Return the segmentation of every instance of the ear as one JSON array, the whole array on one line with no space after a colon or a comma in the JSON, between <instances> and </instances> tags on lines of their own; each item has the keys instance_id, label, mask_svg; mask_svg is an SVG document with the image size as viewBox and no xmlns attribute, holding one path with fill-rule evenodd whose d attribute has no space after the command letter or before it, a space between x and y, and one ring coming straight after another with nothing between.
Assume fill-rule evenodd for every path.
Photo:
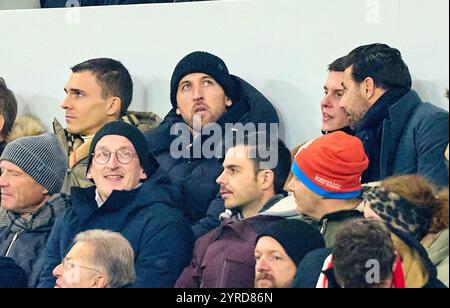
<instances>
[{"instance_id":1,"label":"ear","mask_svg":"<svg viewBox=\"0 0 450 308\"><path fill-rule=\"evenodd\" d=\"M106 112L108 116L112 116L117 115L117 118L119 118L121 110L121 107L122 103L120 98L118 97L110 97L112 98L108 99Z\"/></svg>"},{"instance_id":2,"label":"ear","mask_svg":"<svg viewBox=\"0 0 450 308\"><path fill-rule=\"evenodd\" d=\"M179 108L177 106L176 110L176 114L178 115L181 115L181 112Z\"/></svg>"},{"instance_id":3,"label":"ear","mask_svg":"<svg viewBox=\"0 0 450 308\"><path fill-rule=\"evenodd\" d=\"M371 100L371 99L375 94L375 90L376 88L374 80L370 77L368 77L360 84L360 88L362 96L366 98L367 100Z\"/></svg>"},{"instance_id":4,"label":"ear","mask_svg":"<svg viewBox=\"0 0 450 308\"><path fill-rule=\"evenodd\" d=\"M107 281L106 277L102 274L97 274L93 279L92 288L106 288L107 286Z\"/></svg>"},{"instance_id":5,"label":"ear","mask_svg":"<svg viewBox=\"0 0 450 308\"><path fill-rule=\"evenodd\" d=\"M43 193L45 195L49 194L49 192L46 188L45 190L44 188Z\"/></svg>"},{"instance_id":6,"label":"ear","mask_svg":"<svg viewBox=\"0 0 450 308\"><path fill-rule=\"evenodd\" d=\"M233 103L233 102L230 98L226 97L225 105L228 107L231 107Z\"/></svg>"},{"instance_id":7,"label":"ear","mask_svg":"<svg viewBox=\"0 0 450 308\"><path fill-rule=\"evenodd\" d=\"M274 186L274 174L272 170L262 170L260 173L261 181L261 185L263 190L267 190Z\"/></svg>"},{"instance_id":8,"label":"ear","mask_svg":"<svg viewBox=\"0 0 450 308\"><path fill-rule=\"evenodd\" d=\"M141 171L140 179L142 180L146 180L148 177L146 173L145 174L144 170Z\"/></svg>"}]
</instances>

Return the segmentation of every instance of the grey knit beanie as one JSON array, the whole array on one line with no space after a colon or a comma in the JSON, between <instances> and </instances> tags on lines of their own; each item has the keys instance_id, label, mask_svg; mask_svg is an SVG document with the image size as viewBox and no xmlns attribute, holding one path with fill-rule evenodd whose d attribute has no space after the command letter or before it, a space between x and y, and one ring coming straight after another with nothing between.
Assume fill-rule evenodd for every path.
<instances>
[{"instance_id":1,"label":"grey knit beanie","mask_svg":"<svg viewBox=\"0 0 450 308\"><path fill-rule=\"evenodd\" d=\"M55 134L51 133L46 133L36 136L19 138L13 141L6 146L0 158L0 161L6 160L16 165L33 178L38 183L48 190L50 195L57 193L61 190L68 167L67 162L67 158L63 151Z\"/></svg>"}]
</instances>

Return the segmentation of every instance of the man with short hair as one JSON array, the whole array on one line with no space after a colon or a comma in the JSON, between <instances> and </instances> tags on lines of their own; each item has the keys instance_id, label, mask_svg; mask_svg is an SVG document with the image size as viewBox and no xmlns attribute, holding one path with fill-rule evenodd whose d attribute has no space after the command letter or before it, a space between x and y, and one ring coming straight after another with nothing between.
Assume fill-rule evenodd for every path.
<instances>
[{"instance_id":1,"label":"man with short hair","mask_svg":"<svg viewBox=\"0 0 450 308\"><path fill-rule=\"evenodd\" d=\"M359 47L352 51L347 57L343 83L345 91L339 105L351 116L351 126L363 143L370 162L369 167L363 174L363 183L379 181L394 175L411 174L419 174L424 176L440 187L448 186L449 182L444 160L442 155L449 141L449 125L448 112L428 103L423 103L415 91L411 90L412 82L410 72L399 51L384 44L373 44Z\"/></svg>"},{"instance_id":2,"label":"man with short hair","mask_svg":"<svg viewBox=\"0 0 450 308\"><path fill-rule=\"evenodd\" d=\"M355 218L361 218L363 214L355 209L361 201L362 188L360 178L369 163L360 139L339 131L321 137L305 144L295 158L292 166L293 178L287 187L294 193L299 213L319 222L327 247L333 247L336 233L345 221Z\"/></svg>"},{"instance_id":3,"label":"man with short hair","mask_svg":"<svg viewBox=\"0 0 450 308\"><path fill-rule=\"evenodd\" d=\"M215 157L208 156L206 151L214 153L219 150L217 144L208 144L208 138L222 140L227 133L233 131L233 127L227 127L228 123L241 125L240 131L248 124L256 131L255 126L264 124L268 132L271 123L278 124L279 120L276 110L268 100L259 91L243 80L230 74L226 65L222 59L209 53L196 51L186 56L177 64L172 75L170 99L173 107L160 126L146 136L150 151L154 153L162 167L168 171L173 182L180 187L183 202L180 206L192 224L197 238L218 226L220 222L218 216L224 209L223 202L219 196L219 186L215 181L222 171L221 162Z\"/></svg>"},{"instance_id":4,"label":"man with short hair","mask_svg":"<svg viewBox=\"0 0 450 308\"><path fill-rule=\"evenodd\" d=\"M29 287L33 288L37 286L39 275L42 269L42 259L47 241L56 219L68 208L69 204L67 198L59 194L66 174L67 167L62 150L55 135L51 133L47 133L37 136L20 138L8 144L0 158L1 175L0 179L1 199L1 207L7 211L7 226L0 229L0 255L14 259L17 264L24 269L28 276Z\"/></svg>"},{"instance_id":5,"label":"man with short hair","mask_svg":"<svg viewBox=\"0 0 450 308\"><path fill-rule=\"evenodd\" d=\"M256 274L255 279L255 288L290 288L297 271L297 267L306 254L314 250L326 247L323 237L317 229L309 224L300 220L294 219L290 219L277 222L259 234L256 242L255 253L256 264L255 269Z\"/></svg>"},{"instance_id":6,"label":"man with short hair","mask_svg":"<svg viewBox=\"0 0 450 308\"><path fill-rule=\"evenodd\" d=\"M127 110L131 103L133 92L133 82L127 69L118 61L107 58L99 58L85 61L71 68L72 74L64 88L66 95L60 106L65 110L65 117L67 124L66 130L55 118L54 129L59 138L68 158L69 172L62 191L70 195L70 187L88 187L93 184L86 178L86 171L90 144L97 131L107 123L121 119L137 126L141 123L132 115L127 117ZM149 122L151 128L155 126L159 119L154 115L150 114Z\"/></svg>"},{"instance_id":7,"label":"man with short hair","mask_svg":"<svg viewBox=\"0 0 450 308\"><path fill-rule=\"evenodd\" d=\"M58 266L53 270L53 274L56 279L56 288L121 288L128 287L134 284L136 277L134 263L134 253L129 241L119 233L103 230L90 230L78 234L75 239L74 245Z\"/></svg>"},{"instance_id":8,"label":"man with short hair","mask_svg":"<svg viewBox=\"0 0 450 308\"><path fill-rule=\"evenodd\" d=\"M283 186L288 174L291 159L289 151L281 140L276 140L269 143L257 143L255 135L251 135L240 140L236 140L226 153L225 159L223 163L224 170L217 180L224 203L227 210L221 217L223 221L220 226L197 240L191 265L185 269L177 282L176 287L181 288L250 288L254 287L255 269L254 250L258 233L267 226L286 217L285 213L281 213L277 216L264 215L273 205L283 198ZM268 153L267 157L264 153Z\"/></svg>"},{"instance_id":9,"label":"man with short hair","mask_svg":"<svg viewBox=\"0 0 450 308\"><path fill-rule=\"evenodd\" d=\"M56 284L52 271L61 261L70 249L77 234L83 231L95 229L103 229L121 233L130 243L135 253L136 280L133 287L172 287L183 269L191 260L194 238L190 225L172 205L177 202L178 194L173 188L170 181L158 167L158 163L148 151L144 136L136 127L121 121L115 121L107 124L97 132L91 143L88 159L88 168L87 177L94 182L95 186L87 188L73 187L71 197L71 207L55 224L46 249L45 262L40 281L39 287L52 287Z\"/></svg>"},{"instance_id":10,"label":"man with short hair","mask_svg":"<svg viewBox=\"0 0 450 308\"><path fill-rule=\"evenodd\" d=\"M321 128L322 134L325 134L340 130L352 135L355 134L349 126L350 122L349 116L339 105L340 101L344 93L344 89L342 86L342 81L344 76L346 56L344 56L333 61L328 67L328 72L327 79L324 86L324 96L321 102L322 120L322 124Z\"/></svg>"}]
</instances>

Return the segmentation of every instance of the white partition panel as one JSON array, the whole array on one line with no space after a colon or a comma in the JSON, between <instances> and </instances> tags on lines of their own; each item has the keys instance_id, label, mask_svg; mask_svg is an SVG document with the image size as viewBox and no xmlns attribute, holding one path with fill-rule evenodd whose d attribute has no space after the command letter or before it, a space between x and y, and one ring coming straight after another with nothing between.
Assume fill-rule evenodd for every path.
<instances>
[{"instance_id":1,"label":"white partition panel","mask_svg":"<svg viewBox=\"0 0 450 308\"><path fill-rule=\"evenodd\" d=\"M274 103L282 119L282 134L290 146L318 135L320 128L319 103L323 94L322 88L326 75L326 65L359 45L376 42L384 42L400 49L413 75L414 87L424 99L448 110L448 102L444 95L449 82L449 0L312 0L246 0L240 1L222 1L78 8L74 9L47 9L0 11L0 73L17 95L21 113L36 113L50 128L53 116L63 120L63 111L59 105L64 96L63 87L70 74L70 67L84 60L95 57L111 57L121 60L131 72L136 87L131 109L153 111L163 116L170 110L169 81L174 67L180 58L193 50L207 50L223 58L231 71L252 83Z\"/></svg>"}]
</instances>

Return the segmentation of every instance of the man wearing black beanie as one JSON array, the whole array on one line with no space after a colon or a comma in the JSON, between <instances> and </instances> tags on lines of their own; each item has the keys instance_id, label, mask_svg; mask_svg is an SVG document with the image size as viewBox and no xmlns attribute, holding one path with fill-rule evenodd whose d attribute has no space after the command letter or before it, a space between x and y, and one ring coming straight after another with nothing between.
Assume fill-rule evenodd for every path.
<instances>
[{"instance_id":1,"label":"man wearing black beanie","mask_svg":"<svg viewBox=\"0 0 450 308\"><path fill-rule=\"evenodd\" d=\"M255 267L255 288L290 288L296 274L298 265L306 255L313 250L320 249L325 247L325 242L319 231L314 227L305 222L295 219L289 220L282 220L272 225L258 235L255 251L256 266Z\"/></svg>"},{"instance_id":2,"label":"man wearing black beanie","mask_svg":"<svg viewBox=\"0 0 450 308\"><path fill-rule=\"evenodd\" d=\"M173 108L165 118L162 124L155 130L146 134L149 149L155 156L162 167L168 171L172 181L181 189L183 202L180 206L193 225L196 236L200 237L220 224L218 217L224 211L223 200L218 196L219 187L215 180L222 172L221 162L214 157L206 155L203 150L208 147L214 153L217 149L217 144L210 145L206 144L211 132L204 129L214 126L214 132L220 131L220 136L213 135L221 141L227 133L227 123L232 125L239 124L265 124L268 131L271 123L279 124L279 119L275 109L265 96L245 81L230 74L224 61L218 57L207 52L196 51L186 56L175 67L171 80L170 100ZM180 140L184 141L180 148L178 145ZM201 149L197 153L194 149ZM179 131L178 127L184 128Z\"/></svg>"},{"instance_id":3,"label":"man wearing black beanie","mask_svg":"<svg viewBox=\"0 0 450 308\"><path fill-rule=\"evenodd\" d=\"M135 256L136 281L133 287L172 287L183 269L190 262L194 241L194 236L190 225L177 210L173 208L173 204L179 203L177 191L163 172L158 171L158 164L152 154L148 152L143 134L133 125L120 121L115 121L107 124L96 133L90 146L87 177L96 185L88 188L72 187L71 207L57 220L47 243L43 270L41 274L39 287L54 287L56 282L52 272L72 247L76 235L81 232L94 229L109 230L120 233L131 243Z\"/></svg>"}]
</instances>

